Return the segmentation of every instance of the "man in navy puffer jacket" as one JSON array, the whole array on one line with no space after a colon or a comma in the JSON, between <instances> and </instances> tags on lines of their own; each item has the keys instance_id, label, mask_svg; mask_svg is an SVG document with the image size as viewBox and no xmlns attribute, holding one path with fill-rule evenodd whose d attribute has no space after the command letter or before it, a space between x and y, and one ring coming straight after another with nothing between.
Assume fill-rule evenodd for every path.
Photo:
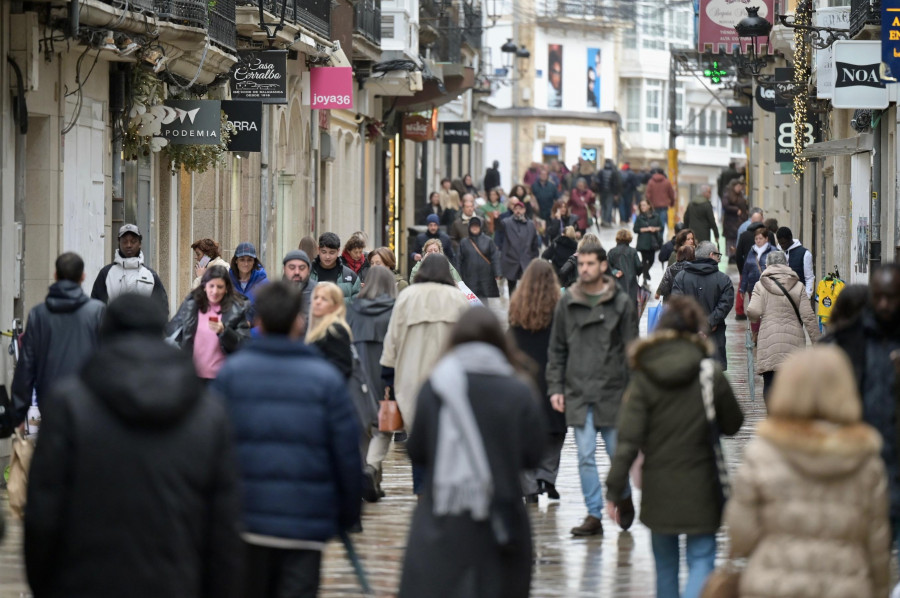
<instances>
[{"instance_id":1,"label":"man in navy puffer jacket","mask_svg":"<svg viewBox=\"0 0 900 598\"><path fill-rule=\"evenodd\" d=\"M319 584L321 555L327 540L358 525L360 517L362 484L358 423L343 376L314 349L304 345L301 339L305 328L300 291L282 281L268 284L255 295L256 323L262 337L254 339L226 362L211 387L225 398L232 421L243 490L243 537L247 548L245 596L316 596Z\"/></svg>"}]
</instances>

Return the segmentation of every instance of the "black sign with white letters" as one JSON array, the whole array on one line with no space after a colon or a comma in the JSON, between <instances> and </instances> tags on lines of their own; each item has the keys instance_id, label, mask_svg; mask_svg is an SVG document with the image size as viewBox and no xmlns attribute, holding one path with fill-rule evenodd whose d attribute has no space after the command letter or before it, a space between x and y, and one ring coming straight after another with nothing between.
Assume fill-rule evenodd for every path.
<instances>
[{"instance_id":1,"label":"black sign with white letters","mask_svg":"<svg viewBox=\"0 0 900 598\"><path fill-rule=\"evenodd\" d=\"M264 103L287 104L287 68L286 63L287 51L277 50L251 50L238 52L240 60L232 69L230 82L232 99L237 100L256 100Z\"/></svg>"},{"instance_id":2,"label":"black sign with white letters","mask_svg":"<svg viewBox=\"0 0 900 598\"><path fill-rule=\"evenodd\" d=\"M775 95L775 91L773 87L765 87L761 85L757 85L756 89L755 98L757 105L762 109L768 112L774 112L776 108Z\"/></svg>"},{"instance_id":3,"label":"black sign with white letters","mask_svg":"<svg viewBox=\"0 0 900 598\"><path fill-rule=\"evenodd\" d=\"M879 74L880 64L876 63L867 65L860 65L841 62L835 62L835 69L837 74L835 87L839 88L864 86L878 88L884 88L885 84L880 78Z\"/></svg>"},{"instance_id":4,"label":"black sign with white letters","mask_svg":"<svg viewBox=\"0 0 900 598\"><path fill-rule=\"evenodd\" d=\"M752 132L753 128L753 121L752 106L727 106L727 119L726 123L728 127L733 135L744 135Z\"/></svg>"},{"instance_id":5,"label":"black sign with white letters","mask_svg":"<svg viewBox=\"0 0 900 598\"><path fill-rule=\"evenodd\" d=\"M793 110L779 107L775 109L776 121L775 149L776 155L775 162L793 162L793 157L795 134L795 126L793 120ZM805 122L805 130L801 132L805 137L805 146L821 141L821 129L817 120Z\"/></svg>"},{"instance_id":6,"label":"black sign with white letters","mask_svg":"<svg viewBox=\"0 0 900 598\"><path fill-rule=\"evenodd\" d=\"M444 144L470 144L471 130L471 123L466 121L461 122L443 122L443 129L442 138Z\"/></svg>"},{"instance_id":7,"label":"black sign with white letters","mask_svg":"<svg viewBox=\"0 0 900 598\"><path fill-rule=\"evenodd\" d=\"M228 144L228 150L234 152L238 151L255 152L261 151L262 102L238 101L222 101L222 108L234 129L231 133L231 137Z\"/></svg>"},{"instance_id":8,"label":"black sign with white letters","mask_svg":"<svg viewBox=\"0 0 900 598\"><path fill-rule=\"evenodd\" d=\"M167 140L172 145L215 145L221 143L221 102L217 100L166 100L164 105L166 113L161 128L161 136Z\"/></svg>"}]
</instances>

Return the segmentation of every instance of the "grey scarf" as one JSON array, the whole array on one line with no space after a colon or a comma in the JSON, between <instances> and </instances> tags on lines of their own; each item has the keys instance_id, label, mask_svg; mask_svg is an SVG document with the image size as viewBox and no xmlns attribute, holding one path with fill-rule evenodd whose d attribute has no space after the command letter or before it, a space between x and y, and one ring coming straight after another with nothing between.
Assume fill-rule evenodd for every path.
<instances>
[{"instance_id":1,"label":"grey scarf","mask_svg":"<svg viewBox=\"0 0 900 598\"><path fill-rule=\"evenodd\" d=\"M466 343L456 347L437 364L430 378L431 385L441 401L438 424L436 456L432 482L434 493L434 515L460 515L468 510L472 520L487 520L493 493L493 481L483 441L470 405L467 374L513 375L513 369L500 349L485 343Z\"/></svg>"}]
</instances>

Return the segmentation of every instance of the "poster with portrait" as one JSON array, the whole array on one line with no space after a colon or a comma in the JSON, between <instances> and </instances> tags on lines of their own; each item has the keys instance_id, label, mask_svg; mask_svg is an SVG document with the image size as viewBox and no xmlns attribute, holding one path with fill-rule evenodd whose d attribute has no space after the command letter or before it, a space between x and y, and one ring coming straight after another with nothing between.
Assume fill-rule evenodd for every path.
<instances>
[{"instance_id":1,"label":"poster with portrait","mask_svg":"<svg viewBox=\"0 0 900 598\"><path fill-rule=\"evenodd\" d=\"M548 44L548 65L547 69L548 73L548 108L562 108L562 91L563 79L562 66L563 48L561 44Z\"/></svg>"},{"instance_id":2,"label":"poster with portrait","mask_svg":"<svg viewBox=\"0 0 900 598\"><path fill-rule=\"evenodd\" d=\"M587 107L594 108L600 109L600 84L601 50L598 48L588 48L587 53Z\"/></svg>"}]
</instances>

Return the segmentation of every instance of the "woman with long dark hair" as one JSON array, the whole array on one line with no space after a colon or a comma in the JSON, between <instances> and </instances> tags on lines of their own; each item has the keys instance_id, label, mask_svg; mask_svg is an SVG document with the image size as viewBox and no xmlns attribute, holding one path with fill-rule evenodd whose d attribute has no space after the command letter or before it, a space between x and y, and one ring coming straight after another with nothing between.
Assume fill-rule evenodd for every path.
<instances>
[{"instance_id":1,"label":"woman with long dark hair","mask_svg":"<svg viewBox=\"0 0 900 598\"><path fill-rule=\"evenodd\" d=\"M451 329L449 349L432 369L417 398L419 413L407 446L412 461L428 471L423 494L413 516L399 592L401 598L426 596L437 598L462 596L524 598L529 595L532 563L532 544L529 518L523 502L519 472L537 466L543 446L534 440L544 436L535 388L517 376L512 351L496 317L487 308L476 307Z\"/></svg>"},{"instance_id":2,"label":"woman with long dark hair","mask_svg":"<svg viewBox=\"0 0 900 598\"><path fill-rule=\"evenodd\" d=\"M252 243L246 242L238 245L232 258L229 274L236 292L252 303L255 292L258 288L268 282L266 271L257 256L255 247Z\"/></svg>"},{"instance_id":3,"label":"woman with long dark hair","mask_svg":"<svg viewBox=\"0 0 900 598\"><path fill-rule=\"evenodd\" d=\"M368 254L369 267L382 266L388 269L393 273L398 293L410 285L407 281L397 270L396 259L393 252L388 247L378 247Z\"/></svg>"},{"instance_id":4,"label":"woman with long dark hair","mask_svg":"<svg viewBox=\"0 0 900 598\"><path fill-rule=\"evenodd\" d=\"M552 265L545 261L535 260L528 266L519 285L510 300L509 309L509 336L518 348L537 365L533 372L535 382L539 391L548 436L543 455L537 467L523 473L523 489L528 503L537 503L539 494L546 493L550 499L560 499L555 484L558 472L561 452L567 429L564 414L553 409L550 403L545 373L548 359L548 351L554 311L560 296L560 285Z\"/></svg>"},{"instance_id":5,"label":"woman with long dark hair","mask_svg":"<svg viewBox=\"0 0 900 598\"><path fill-rule=\"evenodd\" d=\"M249 303L236 294L228 270L220 266L213 266L206 269L199 286L188 295L171 321L167 324L166 333L171 342L191 354L199 378L209 380L215 378L227 355L237 350L241 343L249 337L250 325L248 318Z\"/></svg>"},{"instance_id":6,"label":"woman with long dark hair","mask_svg":"<svg viewBox=\"0 0 900 598\"><path fill-rule=\"evenodd\" d=\"M655 252L661 248L661 232L663 228L663 224L658 213L652 207L648 200L642 199L639 204L639 212L635 220L633 231L638 234L637 249L641 256L643 280L646 285L650 279L650 270L653 264Z\"/></svg>"}]
</instances>

